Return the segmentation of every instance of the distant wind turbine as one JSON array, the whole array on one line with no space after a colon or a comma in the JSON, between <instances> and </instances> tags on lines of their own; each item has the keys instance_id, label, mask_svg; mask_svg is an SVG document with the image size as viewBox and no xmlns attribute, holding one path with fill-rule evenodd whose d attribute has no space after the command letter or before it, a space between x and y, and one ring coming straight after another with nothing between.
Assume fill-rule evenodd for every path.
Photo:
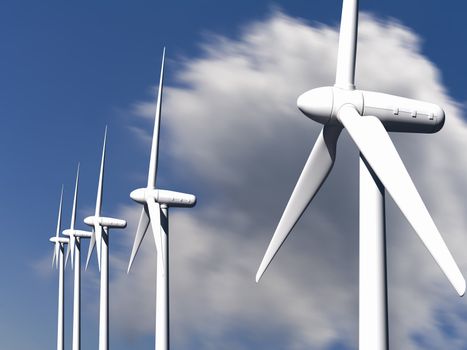
<instances>
[{"instance_id":1,"label":"distant wind turbine","mask_svg":"<svg viewBox=\"0 0 467 350\"><path fill-rule=\"evenodd\" d=\"M72 350L80 350L81 338L81 238L89 238L92 236L92 232L75 229L76 215L78 195L79 175L80 166L78 162L75 186L70 228L63 231L64 235L69 237L69 241L68 250L71 251L71 262L74 269L74 288L73 311L73 323L72 346Z\"/></svg>"},{"instance_id":2,"label":"distant wind turbine","mask_svg":"<svg viewBox=\"0 0 467 350\"><path fill-rule=\"evenodd\" d=\"M166 190L156 189L156 184L160 127L164 69L165 51L165 47L163 52L160 77L155 116L155 120L152 143L149 169L147 187L137 189L131 192L130 197L135 201L143 205L129 263L128 270L129 271L150 223L152 228L157 253L156 276L157 281L156 288L156 310L155 333L155 350L165 350L169 349L169 297L168 293L169 287L168 246L169 242L168 237L168 207L191 207L195 205L197 199L194 195L171 191Z\"/></svg>"},{"instance_id":3,"label":"distant wind turbine","mask_svg":"<svg viewBox=\"0 0 467 350\"><path fill-rule=\"evenodd\" d=\"M465 280L426 208L387 132L391 131L404 132L431 133L439 131L444 123L444 111L434 104L376 92L356 90L354 83L358 22L358 0L344 0L341 21L335 86L323 87L307 91L298 98L297 103L299 109L308 117L324 125L295 187L258 270L256 277L258 281L297 222L327 177L334 163L338 137L344 127L360 152L360 251L359 350L380 350L388 348L386 267L385 218L384 195L386 189L460 296L464 295L466 286Z\"/></svg>"},{"instance_id":4,"label":"distant wind turbine","mask_svg":"<svg viewBox=\"0 0 467 350\"><path fill-rule=\"evenodd\" d=\"M65 237L61 237L59 236L61 229L62 204L63 196L63 186L62 186L60 198L60 203L59 207L56 231L56 235L49 239L54 245L54 252L53 256L52 265L56 264L55 265L59 270L58 305L57 335L57 350L64 350L64 246L68 243L69 239Z\"/></svg>"},{"instance_id":5,"label":"distant wind turbine","mask_svg":"<svg viewBox=\"0 0 467 350\"><path fill-rule=\"evenodd\" d=\"M105 132L102 153L96 203L95 212L94 216L85 217L84 222L93 228L93 233L91 237L86 265L87 266L95 243L97 246L98 263L100 271L100 300L99 323L99 350L108 350L109 346L109 293L108 289L109 275L109 268L108 264L109 254L109 234L110 228L125 228L127 224L125 220L101 216L103 189L103 183L105 159L107 131L107 126Z\"/></svg>"}]
</instances>

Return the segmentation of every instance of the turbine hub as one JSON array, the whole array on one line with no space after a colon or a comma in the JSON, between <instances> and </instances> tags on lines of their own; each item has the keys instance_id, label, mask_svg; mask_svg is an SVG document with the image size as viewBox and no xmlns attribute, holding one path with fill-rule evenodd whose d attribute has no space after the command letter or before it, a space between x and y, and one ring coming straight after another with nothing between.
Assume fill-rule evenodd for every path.
<instances>
[{"instance_id":1,"label":"turbine hub","mask_svg":"<svg viewBox=\"0 0 467 350\"><path fill-rule=\"evenodd\" d=\"M144 204L146 200L146 188L138 188L140 189L133 190L130 194L130 198L135 201L139 203Z\"/></svg>"},{"instance_id":2,"label":"turbine hub","mask_svg":"<svg viewBox=\"0 0 467 350\"><path fill-rule=\"evenodd\" d=\"M94 226L95 218L95 216L89 216L85 218L84 221L85 224L90 226Z\"/></svg>"},{"instance_id":3,"label":"turbine hub","mask_svg":"<svg viewBox=\"0 0 467 350\"><path fill-rule=\"evenodd\" d=\"M320 87L308 91L299 96L297 100L297 106L306 116L315 121L322 124L328 124L329 122L338 123L337 116L339 109L346 104L352 104L362 115L363 107L363 96L361 91L357 90L349 90L336 87Z\"/></svg>"},{"instance_id":4,"label":"turbine hub","mask_svg":"<svg viewBox=\"0 0 467 350\"><path fill-rule=\"evenodd\" d=\"M327 124L331 118L333 107L334 100L333 91L332 87L320 87L308 91L299 96L297 100L297 106L303 114L317 122L323 124Z\"/></svg>"}]
</instances>

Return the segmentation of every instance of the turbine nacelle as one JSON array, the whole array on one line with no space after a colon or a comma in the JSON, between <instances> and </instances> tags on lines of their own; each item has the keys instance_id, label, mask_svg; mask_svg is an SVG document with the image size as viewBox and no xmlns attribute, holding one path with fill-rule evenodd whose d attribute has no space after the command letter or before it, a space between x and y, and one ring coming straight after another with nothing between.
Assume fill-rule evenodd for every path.
<instances>
[{"instance_id":1,"label":"turbine nacelle","mask_svg":"<svg viewBox=\"0 0 467 350\"><path fill-rule=\"evenodd\" d=\"M444 112L440 107L435 104L388 94L369 91L357 90L347 90L336 87L320 87L306 92L299 96L297 103L298 108L308 117L313 120L322 124L338 124L337 114L343 105L348 104L352 104L361 116L376 116L383 124L387 131L398 132L427 133L434 133L440 130L444 126L445 116Z\"/></svg>"},{"instance_id":2,"label":"turbine nacelle","mask_svg":"<svg viewBox=\"0 0 467 350\"><path fill-rule=\"evenodd\" d=\"M189 194L174 191L164 190L145 188L140 188L135 190L130 193L130 197L135 201L142 204L147 203L148 200L153 200L160 204L165 204L171 207L193 207L196 203L196 196Z\"/></svg>"},{"instance_id":3,"label":"turbine nacelle","mask_svg":"<svg viewBox=\"0 0 467 350\"><path fill-rule=\"evenodd\" d=\"M92 232L81 230L69 229L67 229L62 232L63 234L64 235L70 237L72 236L77 237L83 237L90 238L92 234Z\"/></svg>"},{"instance_id":4,"label":"turbine nacelle","mask_svg":"<svg viewBox=\"0 0 467 350\"><path fill-rule=\"evenodd\" d=\"M69 242L69 238L63 237L58 237L54 236L50 238L49 241L53 243L57 243L68 244Z\"/></svg>"},{"instance_id":5,"label":"turbine nacelle","mask_svg":"<svg viewBox=\"0 0 467 350\"><path fill-rule=\"evenodd\" d=\"M125 220L107 217L88 216L84 219L84 223L92 227L94 227L96 223L97 224L103 227L112 228L125 228L127 224Z\"/></svg>"}]
</instances>

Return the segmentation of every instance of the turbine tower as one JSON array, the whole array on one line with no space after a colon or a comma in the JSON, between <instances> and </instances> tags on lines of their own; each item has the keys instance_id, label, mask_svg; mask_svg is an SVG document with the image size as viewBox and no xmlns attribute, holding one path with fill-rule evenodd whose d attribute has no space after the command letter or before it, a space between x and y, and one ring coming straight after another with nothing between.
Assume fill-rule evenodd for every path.
<instances>
[{"instance_id":1,"label":"turbine tower","mask_svg":"<svg viewBox=\"0 0 467 350\"><path fill-rule=\"evenodd\" d=\"M57 336L57 350L64 350L64 264L64 246L68 243L69 239L65 237L61 237L59 236L61 229L62 204L63 196L63 185L62 185L58 215L57 225L56 230L56 235L49 239L54 245L54 252L53 256L52 265L56 264L55 265L59 270L58 304Z\"/></svg>"},{"instance_id":2,"label":"turbine tower","mask_svg":"<svg viewBox=\"0 0 467 350\"><path fill-rule=\"evenodd\" d=\"M95 212L94 216L85 217L84 222L93 228L93 233L91 237L86 265L87 268L90 257L95 244L97 245L97 250L98 262L100 273L100 300L99 323L99 350L108 350L109 346L109 295L108 288L109 276L108 278L109 270L108 262L109 256L109 234L110 228L125 228L127 224L125 220L101 216L103 188L103 182L107 132L106 126L104 137L97 194Z\"/></svg>"},{"instance_id":3,"label":"turbine tower","mask_svg":"<svg viewBox=\"0 0 467 350\"><path fill-rule=\"evenodd\" d=\"M71 259L72 267L74 270L74 282L73 317L72 350L80 350L81 346L81 238L89 238L92 236L92 232L75 229L76 213L78 194L79 176L80 164L78 163L75 186L70 228L63 231L64 235L69 237L68 251L71 251Z\"/></svg>"},{"instance_id":4,"label":"turbine tower","mask_svg":"<svg viewBox=\"0 0 467 350\"><path fill-rule=\"evenodd\" d=\"M155 332L155 350L168 350L170 341L169 332L169 287L168 246L169 242L168 237L168 207L193 207L197 201L194 195L160 189L156 189L157 166L158 162L159 136L160 127L165 55L165 47L163 52L155 116L155 120L152 143L149 169L147 187L137 189L131 192L130 197L135 201L143 205L129 263L128 270L129 271L150 223L153 232L157 255L156 272L156 309Z\"/></svg>"},{"instance_id":5,"label":"turbine tower","mask_svg":"<svg viewBox=\"0 0 467 350\"><path fill-rule=\"evenodd\" d=\"M465 293L465 280L426 208L387 132L391 131L400 132L431 133L439 131L444 123L444 111L434 104L377 92L356 90L354 82L358 22L358 0L344 0L341 21L335 86L323 87L307 91L298 98L297 106L307 117L324 125L295 187L258 270L255 280L259 280L292 229L325 180L334 163L338 137L344 127L360 152L360 209L359 318L359 350L382 350L388 348L385 229L385 218L384 195L388 192L460 296Z\"/></svg>"}]
</instances>

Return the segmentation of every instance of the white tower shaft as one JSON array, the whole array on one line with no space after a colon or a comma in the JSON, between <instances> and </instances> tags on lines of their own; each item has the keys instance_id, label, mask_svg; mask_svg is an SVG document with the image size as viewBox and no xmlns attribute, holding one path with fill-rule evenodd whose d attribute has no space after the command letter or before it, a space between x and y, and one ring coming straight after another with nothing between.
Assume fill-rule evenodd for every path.
<instances>
[{"instance_id":1,"label":"white tower shaft","mask_svg":"<svg viewBox=\"0 0 467 350\"><path fill-rule=\"evenodd\" d=\"M385 215L385 188L365 160L360 154L360 190L359 229L360 233L359 242L360 251L359 256L360 260L359 267L359 350L388 350L387 297L386 260Z\"/></svg>"},{"instance_id":2,"label":"white tower shaft","mask_svg":"<svg viewBox=\"0 0 467 350\"><path fill-rule=\"evenodd\" d=\"M64 350L64 246L60 243L59 256L59 277L58 300L58 312L57 333L57 350Z\"/></svg>"},{"instance_id":3,"label":"white tower shaft","mask_svg":"<svg viewBox=\"0 0 467 350\"><path fill-rule=\"evenodd\" d=\"M109 252L108 248L109 240L108 228L103 228L102 238L101 255L100 287L100 301L99 324L99 350L109 350L109 345L108 343L109 339L109 295L108 291L109 273L109 266L108 264Z\"/></svg>"},{"instance_id":4,"label":"white tower shaft","mask_svg":"<svg viewBox=\"0 0 467 350\"><path fill-rule=\"evenodd\" d=\"M80 238L76 236L76 243L74 253L74 288L73 311L73 325L72 346L72 350L80 350L80 346L81 332L80 333L81 325L81 314L80 310L81 298L81 286L80 288L81 280L81 256L80 249L81 247L80 242Z\"/></svg>"},{"instance_id":5,"label":"white tower shaft","mask_svg":"<svg viewBox=\"0 0 467 350\"><path fill-rule=\"evenodd\" d=\"M168 209L166 205L161 205L161 210L162 214L161 219L161 224L162 248L166 254L157 254L156 281L156 309L155 332L155 350L169 350L169 277L168 250L169 246L168 233ZM160 263L162 258L165 259L164 263Z\"/></svg>"}]
</instances>

